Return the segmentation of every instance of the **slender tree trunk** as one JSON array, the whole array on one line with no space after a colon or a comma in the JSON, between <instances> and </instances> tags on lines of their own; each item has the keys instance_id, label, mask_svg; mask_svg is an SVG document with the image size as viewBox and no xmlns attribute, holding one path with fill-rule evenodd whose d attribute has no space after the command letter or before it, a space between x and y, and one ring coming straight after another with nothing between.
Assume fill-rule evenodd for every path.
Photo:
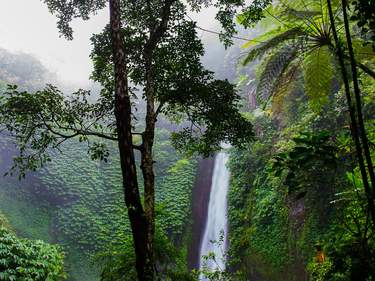
<instances>
[{"instance_id":1,"label":"slender tree trunk","mask_svg":"<svg viewBox=\"0 0 375 281\"><path fill-rule=\"evenodd\" d=\"M152 253L154 253L155 216L155 182L153 152L153 146L155 135L155 130L156 116L155 109L154 86L155 79L152 62L152 54L150 53L146 58L146 63L145 67L146 73L146 85L145 89L146 101L146 126L142 136L143 137L141 166L144 182L144 201L145 211L148 223L147 228L148 237L147 238L147 244L148 250ZM154 275L155 268L152 267L147 269L150 274ZM155 258L153 254L150 258L153 266L155 264L154 260Z\"/></svg>"},{"instance_id":2,"label":"slender tree trunk","mask_svg":"<svg viewBox=\"0 0 375 281\"><path fill-rule=\"evenodd\" d=\"M118 137L118 143L123 181L124 195L130 221L135 248L136 260L136 268L139 281L146 281L153 280L153 275L150 276L148 270L152 261L150 250L147 246L148 236L148 227L146 215L143 209L141 201L137 179L136 168L132 138L131 115L131 103L128 91L125 53L121 28L121 19L120 0L110 0L110 24L113 49L114 70L115 76L115 113Z\"/></svg>"},{"instance_id":3,"label":"slender tree trunk","mask_svg":"<svg viewBox=\"0 0 375 281\"><path fill-rule=\"evenodd\" d=\"M360 170L366 195L368 206L372 219L375 225L375 212L374 201L371 194L372 194L367 176L366 169L362 152L361 144L359 138L358 131L358 127L355 112L355 108L353 104L351 96L350 91L349 81L345 66L343 52L340 45L335 24L333 13L332 9L331 0L327 0L330 21L335 42L337 55L342 73L342 76L345 88L345 92L349 111L351 124L350 124L352 136L355 144L357 157Z\"/></svg>"},{"instance_id":4,"label":"slender tree trunk","mask_svg":"<svg viewBox=\"0 0 375 281\"><path fill-rule=\"evenodd\" d=\"M153 153L153 147L155 136L155 128L157 116L157 112L155 110L155 82L156 76L153 62L154 58L154 52L157 47L157 45L163 37L166 31L170 16L170 10L174 0L165 0L164 5L161 11L161 19L160 23L155 22L150 24L149 31L149 38L143 50L146 83L145 87L146 107L146 123L145 130L142 135L142 153L141 166L144 182L144 203L147 222L147 248L150 254L149 258L150 262L146 270L149 273L147 277L155 276L154 236L155 232L155 181ZM146 279L150 281L154 279Z\"/></svg>"},{"instance_id":5,"label":"slender tree trunk","mask_svg":"<svg viewBox=\"0 0 375 281\"><path fill-rule=\"evenodd\" d=\"M374 198L374 190L375 178L373 165L370 152L369 147L366 131L363 118L361 99L361 95L358 80L357 65L354 54L351 37L346 6L346 1L342 0L342 5L344 22L346 38L347 43L348 47L351 66L353 86L354 90L359 128L363 148L368 170L370 176L372 187L372 198Z\"/></svg>"}]
</instances>

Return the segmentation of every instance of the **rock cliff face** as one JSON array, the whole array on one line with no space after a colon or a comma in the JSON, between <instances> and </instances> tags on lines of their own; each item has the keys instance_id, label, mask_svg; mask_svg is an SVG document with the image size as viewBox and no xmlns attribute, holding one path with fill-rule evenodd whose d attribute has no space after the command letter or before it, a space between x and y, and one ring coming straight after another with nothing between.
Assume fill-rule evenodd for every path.
<instances>
[{"instance_id":1,"label":"rock cliff face","mask_svg":"<svg viewBox=\"0 0 375 281\"><path fill-rule=\"evenodd\" d=\"M293 257L294 261L286 268L286 272L289 276L289 280L306 281L308 280L308 274L306 271L306 267L304 259L303 254L299 249L298 242L301 238L303 234L304 226L306 217L306 213L305 198L304 197L300 198L292 198L288 200L288 207L289 211L288 216L290 232L289 235L289 243L288 253L290 257Z\"/></svg>"},{"instance_id":2,"label":"rock cliff face","mask_svg":"<svg viewBox=\"0 0 375 281\"><path fill-rule=\"evenodd\" d=\"M211 187L213 170L214 166L214 158L201 159L198 166L196 180L193 192L192 201L192 217L193 221L192 230L192 235L188 253L188 263L189 269L197 269L199 266L199 253L200 249L201 241L205 227L207 215L210 192Z\"/></svg>"}]
</instances>

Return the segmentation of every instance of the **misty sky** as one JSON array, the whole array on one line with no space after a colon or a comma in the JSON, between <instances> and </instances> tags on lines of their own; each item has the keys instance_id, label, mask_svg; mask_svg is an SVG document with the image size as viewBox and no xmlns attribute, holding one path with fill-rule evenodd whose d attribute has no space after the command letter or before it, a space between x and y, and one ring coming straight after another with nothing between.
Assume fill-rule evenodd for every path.
<instances>
[{"instance_id":1,"label":"misty sky","mask_svg":"<svg viewBox=\"0 0 375 281\"><path fill-rule=\"evenodd\" d=\"M50 14L45 4L40 0L1 0L0 19L0 48L4 48L13 52L23 52L31 54L40 60L51 72L56 73L59 79L63 82L73 83L82 86L86 86L91 70L91 63L89 56L91 48L89 40L92 34L100 32L108 21L108 10L101 11L88 22L84 22L80 20L75 20L72 25L74 30L74 41L68 41L60 35L56 27L56 18ZM208 11L200 15L192 15L193 18L198 20L199 24L205 27L211 27L215 24L213 20L214 15L214 11ZM208 34L200 34L208 39Z\"/></svg>"}]
</instances>

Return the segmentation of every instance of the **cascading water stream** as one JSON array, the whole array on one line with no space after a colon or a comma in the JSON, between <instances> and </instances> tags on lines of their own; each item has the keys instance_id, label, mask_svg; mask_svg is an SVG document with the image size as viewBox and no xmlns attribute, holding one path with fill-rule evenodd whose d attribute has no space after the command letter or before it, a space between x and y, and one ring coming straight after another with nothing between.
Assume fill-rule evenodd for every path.
<instances>
[{"instance_id":1,"label":"cascading water stream","mask_svg":"<svg viewBox=\"0 0 375 281\"><path fill-rule=\"evenodd\" d=\"M230 176L228 168L226 166L228 159L227 153L223 151L217 154L214 165L214 170L212 178L212 183L209 201L206 225L200 249L200 268L206 267L209 270L224 270L225 268L224 251L226 250L227 230L227 195L229 187L229 182ZM204 261L201 256L206 256L210 253L214 253L215 257L215 260L209 259ZM222 238L222 244L218 243L212 243L212 241L218 241ZM206 280L202 275L199 280Z\"/></svg>"}]
</instances>

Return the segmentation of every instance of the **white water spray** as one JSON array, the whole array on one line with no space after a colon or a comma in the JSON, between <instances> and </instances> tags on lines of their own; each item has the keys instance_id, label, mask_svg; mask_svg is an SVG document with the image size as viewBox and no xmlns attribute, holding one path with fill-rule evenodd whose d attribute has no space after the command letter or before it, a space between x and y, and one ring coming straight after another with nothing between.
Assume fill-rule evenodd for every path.
<instances>
[{"instance_id":1,"label":"white water spray","mask_svg":"<svg viewBox=\"0 0 375 281\"><path fill-rule=\"evenodd\" d=\"M204 267L212 271L225 269L224 251L226 250L227 228L227 195L229 187L229 182L230 176L228 168L226 166L228 159L228 155L224 151L217 154L215 159L213 176L209 202L207 220L200 250L200 269ZM215 260L209 259L206 261L202 259L202 256L206 256L210 253L214 253L215 257ZM222 235L223 244L213 243L210 241L218 241ZM206 280L202 275L199 280Z\"/></svg>"}]
</instances>

